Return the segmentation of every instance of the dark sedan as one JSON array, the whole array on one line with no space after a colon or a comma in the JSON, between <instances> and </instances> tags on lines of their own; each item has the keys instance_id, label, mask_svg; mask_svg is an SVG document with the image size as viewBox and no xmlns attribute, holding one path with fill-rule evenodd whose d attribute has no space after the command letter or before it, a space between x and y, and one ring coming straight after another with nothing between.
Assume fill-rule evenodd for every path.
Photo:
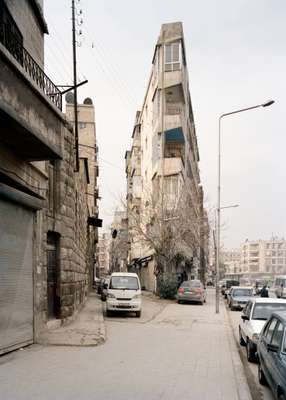
<instances>
[{"instance_id":1,"label":"dark sedan","mask_svg":"<svg viewBox=\"0 0 286 400\"><path fill-rule=\"evenodd\" d=\"M258 367L258 373L259 381L262 385L269 384L276 400L286 400L286 312L284 311L272 313L269 319L263 328L257 348L258 358L259 362Z\"/></svg>"}]
</instances>

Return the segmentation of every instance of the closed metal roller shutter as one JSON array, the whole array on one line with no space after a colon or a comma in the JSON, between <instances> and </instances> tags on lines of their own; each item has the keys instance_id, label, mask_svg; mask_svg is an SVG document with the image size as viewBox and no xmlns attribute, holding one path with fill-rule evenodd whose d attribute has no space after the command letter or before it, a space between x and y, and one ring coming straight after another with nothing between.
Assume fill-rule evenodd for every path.
<instances>
[{"instance_id":1,"label":"closed metal roller shutter","mask_svg":"<svg viewBox=\"0 0 286 400\"><path fill-rule=\"evenodd\" d=\"M15 203L4 200L0 198L0 354L33 342L33 276L32 253L33 219L33 212Z\"/></svg>"}]
</instances>

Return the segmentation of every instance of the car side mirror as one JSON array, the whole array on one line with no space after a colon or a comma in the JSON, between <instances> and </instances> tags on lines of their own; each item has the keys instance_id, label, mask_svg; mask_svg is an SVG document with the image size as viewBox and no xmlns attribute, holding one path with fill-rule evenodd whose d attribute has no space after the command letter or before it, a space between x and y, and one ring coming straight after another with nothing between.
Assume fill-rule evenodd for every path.
<instances>
[{"instance_id":1,"label":"car side mirror","mask_svg":"<svg viewBox=\"0 0 286 400\"><path fill-rule=\"evenodd\" d=\"M241 319L245 321L246 320L250 321L249 320L249 316L248 316L244 314L242 316L241 314Z\"/></svg>"},{"instance_id":2,"label":"car side mirror","mask_svg":"<svg viewBox=\"0 0 286 400\"><path fill-rule=\"evenodd\" d=\"M267 350L273 352L277 353L279 348L279 346L271 344L267 344Z\"/></svg>"}]
</instances>

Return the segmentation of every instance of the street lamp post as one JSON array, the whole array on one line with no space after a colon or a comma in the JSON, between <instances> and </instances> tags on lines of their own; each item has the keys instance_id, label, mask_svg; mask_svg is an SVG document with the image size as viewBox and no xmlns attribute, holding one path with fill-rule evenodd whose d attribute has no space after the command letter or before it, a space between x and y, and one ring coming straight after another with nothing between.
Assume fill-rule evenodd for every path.
<instances>
[{"instance_id":1,"label":"street lamp post","mask_svg":"<svg viewBox=\"0 0 286 400\"><path fill-rule=\"evenodd\" d=\"M220 252L220 222L221 204L220 206L221 198L221 121L224 117L235 114L251 110L262 107L266 107L271 105L274 103L274 99L269 101L258 105L237 110L227 113L222 114L219 118L219 128L218 151L218 175L217 198L217 232L216 255L216 313L219 313L219 288L218 284L219 280L219 274Z\"/></svg>"}]
</instances>

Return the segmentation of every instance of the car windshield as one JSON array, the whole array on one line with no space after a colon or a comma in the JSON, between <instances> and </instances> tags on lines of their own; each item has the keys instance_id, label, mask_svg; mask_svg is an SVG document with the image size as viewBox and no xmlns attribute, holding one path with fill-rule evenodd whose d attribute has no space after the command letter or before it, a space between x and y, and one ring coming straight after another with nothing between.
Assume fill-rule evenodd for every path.
<instances>
[{"instance_id":1,"label":"car windshield","mask_svg":"<svg viewBox=\"0 0 286 400\"><path fill-rule=\"evenodd\" d=\"M248 296L246 297L252 296L252 289L233 289L232 291L232 295L235 297L241 297Z\"/></svg>"},{"instance_id":2,"label":"car windshield","mask_svg":"<svg viewBox=\"0 0 286 400\"><path fill-rule=\"evenodd\" d=\"M127 276L115 276L111 278L110 287L110 289L121 289L126 290L124 289L135 290L139 290L138 279L137 277Z\"/></svg>"},{"instance_id":3,"label":"car windshield","mask_svg":"<svg viewBox=\"0 0 286 400\"><path fill-rule=\"evenodd\" d=\"M190 281L189 284L190 287L200 287L201 286L201 282L199 281Z\"/></svg>"},{"instance_id":4,"label":"car windshield","mask_svg":"<svg viewBox=\"0 0 286 400\"><path fill-rule=\"evenodd\" d=\"M270 316L273 311L276 311L281 310L286 311L286 302L284 303L256 303L253 310L252 319L257 320L265 320L269 319Z\"/></svg>"}]
</instances>

